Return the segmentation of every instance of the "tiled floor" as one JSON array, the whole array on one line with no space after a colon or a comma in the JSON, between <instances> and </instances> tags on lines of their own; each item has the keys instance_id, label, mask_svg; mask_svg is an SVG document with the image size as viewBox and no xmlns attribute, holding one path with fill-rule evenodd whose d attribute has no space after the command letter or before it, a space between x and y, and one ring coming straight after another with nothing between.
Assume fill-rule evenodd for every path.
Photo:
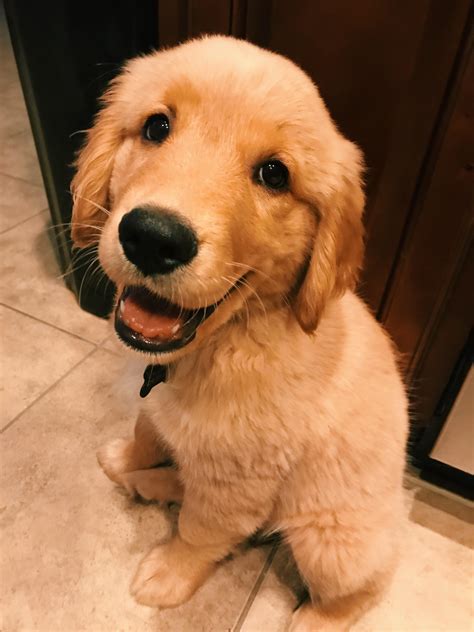
<instances>
[{"instance_id":1,"label":"tiled floor","mask_svg":"<svg viewBox=\"0 0 474 632\"><path fill-rule=\"evenodd\" d=\"M286 558L283 548L246 548L225 564L186 606L160 613L137 605L129 595L127 587L139 558L156 542L169 536L174 516L154 505L133 503L112 486L95 463L95 450L107 439L130 432L137 396L124 402L122 359L109 339L108 324L81 311L61 280L46 231L49 216L4 20L1 24L0 123L0 303L2 360L0 521L2 528L0 577L1 631L70 632L76 631L113 632L119 630L192 632L226 630L253 632L285 631L295 602L292 594L280 577ZM411 521L406 530L403 560L386 600L355 627L359 632L390 630L399 632L420 631L472 631L473 531L468 517L473 508L461 500L407 477L407 498L411 506Z\"/></svg>"}]
</instances>

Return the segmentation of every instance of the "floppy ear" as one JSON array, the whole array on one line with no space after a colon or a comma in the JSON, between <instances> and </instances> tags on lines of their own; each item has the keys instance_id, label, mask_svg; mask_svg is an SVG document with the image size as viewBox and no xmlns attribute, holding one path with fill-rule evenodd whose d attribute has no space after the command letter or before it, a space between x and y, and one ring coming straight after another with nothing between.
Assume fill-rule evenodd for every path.
<instances>
[{"instance_id":1,"label":"floppy ear","mask_svg":"<svg viewBox=\"0 0 474 632\"><path fill-rule=\"evenodd\" d=\"M344 139L338 159L333 165L333 173L319 176L328 180L325 184L324 193L319 192L314 199L319 211L319 220L306 274L296 295L293 306L296 317L303 330L309 333L315 330L327 301L332 298L343 294L345 290L354 288L363 256L363 234L362 215L365 199L361 184L362 170L362 155L358 148Z\"/></svg>"},{"instance_id":2,"label":"floppy ear","mask_svg":"<svg viewBox=\"0 0 474 632\"><path fill-rule=\"evenodd\" d=\"M102 99L104 106L97 116L93 127L88 131L85 143L78 155L75 165L77 170L71 184L71 190L73 198L73 207L71 223L71 233L74 245L80 247L84 247L98 241L99 229L107 218L107 213L109 186L115 155L121 141L118 123L119 119L114 110L114 97L116 89L115 82Z\"/></svg>"}]
</instances>

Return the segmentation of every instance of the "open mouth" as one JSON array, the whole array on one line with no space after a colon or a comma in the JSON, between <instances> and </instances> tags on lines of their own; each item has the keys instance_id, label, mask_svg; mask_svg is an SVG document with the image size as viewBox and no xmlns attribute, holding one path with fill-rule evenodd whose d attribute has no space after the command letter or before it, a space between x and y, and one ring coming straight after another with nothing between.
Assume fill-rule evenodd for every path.
<instances>
[{"instance_id":1,"label":"open mouth","mask_svg":"<svg viewBox=\"0 0 474 632\"><path fill-rule=\"evenodd\" d=\"M150 353L164 353L179 349L190 343L195 337L197 329L236 288L244 280L242 276L219 301L208 306L196 309L186 309L173 303L142 286L127 286L122 293L117 305L115 313L115 328L118 335L125 344L133 348Z\"/></svg>"}]
</instances>

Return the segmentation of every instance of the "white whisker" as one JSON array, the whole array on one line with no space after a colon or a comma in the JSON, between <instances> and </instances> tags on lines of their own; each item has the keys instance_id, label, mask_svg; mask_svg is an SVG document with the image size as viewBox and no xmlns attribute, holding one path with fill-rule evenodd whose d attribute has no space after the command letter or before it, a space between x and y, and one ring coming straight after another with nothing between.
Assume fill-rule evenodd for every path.
<instances>
[{"instance_id":1,"label":"white whisker","mask_svg":"<svg viewBox=\"0 0 474 632\"><path fill-rule=\"evenodd\" d=\"M76 192L74 192L73 194L72 192L73 199L78 198L83 200L91 204L99 210L103 211L106 215L110 216L111 212L111 211L100 205L92 200L89 199L83 196Z\"/></svg>"}]
</instances>

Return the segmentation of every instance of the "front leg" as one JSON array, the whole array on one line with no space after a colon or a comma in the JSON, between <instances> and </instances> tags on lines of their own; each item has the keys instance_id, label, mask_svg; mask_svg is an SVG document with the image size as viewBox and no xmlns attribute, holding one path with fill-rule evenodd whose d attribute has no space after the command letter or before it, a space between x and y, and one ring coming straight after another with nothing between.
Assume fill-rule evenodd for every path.
<instances>
[{"instance_id":1,"label":"front leg","mask_svg":"<svg viewBox=\"0 0 474 632\"><path fill-rule=\"evenodd\" d=\"M272 509L271 495L262 494L262 486L253 481L250 487L246 489L244 480L241 486L207 486L203 489L198 490L186 484L183 504L179 519L178 532L170 541L154 548L141 562L131 587L131 592L140 604L164 608L175 607L188 600L214 570L218 562L227 556L238 544L251 535L263 524Z\"/></svg>"},{"instance_id":2,"label":"front leg","mask_svg":"<svg viewBox=\"0 0 474 632\"><path fill-rule=\"evenodd\" d=\"M232 545L228 544L217 546L197 546L184 541L179 532L168 542L154 548L141 562L131 586L131 593L138 603L152 607L169 608L175 607L187 601L204 582L214 570L216 563L228 553Z\"/></svg>"}]
</instances>

